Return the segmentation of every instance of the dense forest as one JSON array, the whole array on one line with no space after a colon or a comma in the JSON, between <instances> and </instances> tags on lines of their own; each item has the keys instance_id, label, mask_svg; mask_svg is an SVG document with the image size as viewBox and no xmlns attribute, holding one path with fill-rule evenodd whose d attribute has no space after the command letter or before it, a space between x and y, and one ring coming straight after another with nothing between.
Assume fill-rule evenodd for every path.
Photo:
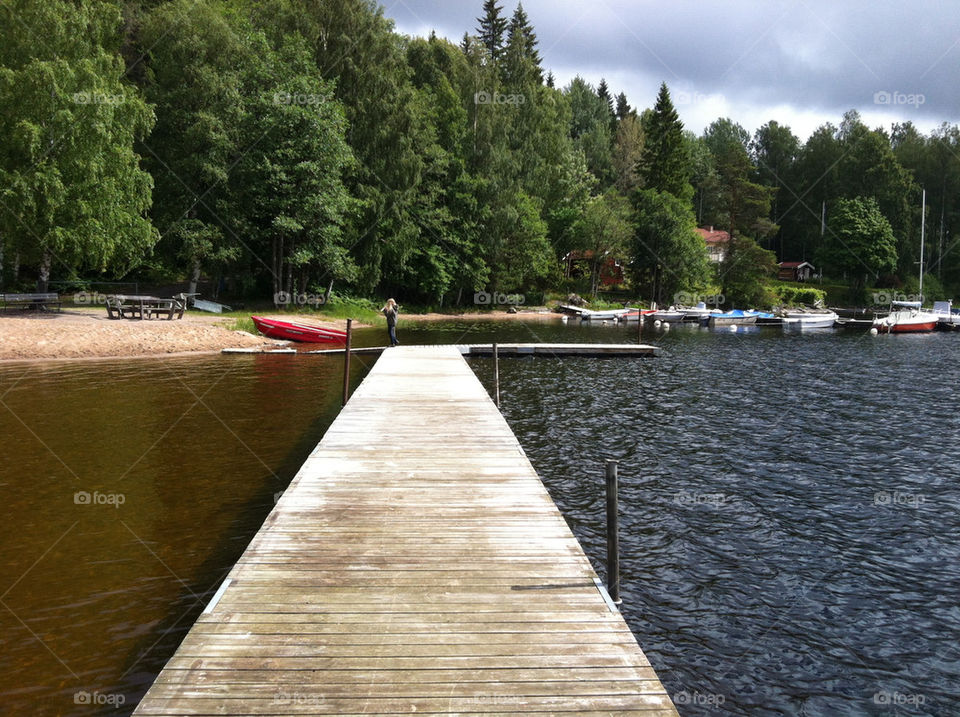
<instances>
[{"instance_id":1,"label":"dense forest","mask_svg":"<svg viewBox=\"0 0 960 717\"><path fill-rule=\"evenodd\" d=\"M133 276L158 281L214 279L231 295L251 297L303 292L390 295L433 307L472 302L474 292L536 292L573 289L567 258L587 258L587 287L595 290L602 261L617 260L634 296L669 303L677 292L722 291L730 301L761 302L771 298L763 283L781 260L810 260L829 276L860 286L914 287L920 251L921 188L926 188L926 263L933 294L960 289L960 253L952 250L960 229L960 129L947 123L927 136L908 123L870 130L854 110L803 140L773 120L751 133L727 118L714 121L700 136L685 130L665 84L655 98L631 98L578 77L560 88L540 57L535 29L520 3L511 13L496 0L485 1L460 42L401 36L373 0L186 0L126 2L9 0L0 5L0 277L4 289ZM712 266L696 226L716 226L732 236L724 263Z\"/></svg>"}]
</instances>

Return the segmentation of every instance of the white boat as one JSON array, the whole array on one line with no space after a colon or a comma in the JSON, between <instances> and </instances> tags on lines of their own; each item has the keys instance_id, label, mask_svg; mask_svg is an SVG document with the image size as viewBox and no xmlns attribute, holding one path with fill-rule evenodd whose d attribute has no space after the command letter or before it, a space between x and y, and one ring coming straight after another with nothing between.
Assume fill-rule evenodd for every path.
<instances>
[{"instance_id":1,"label":"white boat","mask_svg":"<svg viewBox=\"0 0 960 717\"><path fill-rule=\"evenodd\" d=\"M680 310L674 307L667 308L669 309L658 310L650 315L651 320L665 322L679 322L684 320L684 313Z\"/></svg>"},{"instance_id":2,"label":"white boat","mask_svg":"<svg viewBox=\"0 0 960 717\"><path fill-rule=\"evenodd\" d=\"M921 302L892 302L891 307L893 309L889 315L874 320L873 327L880 333L922 333L931 332L936 328L940 317L931 311L923 311Z\"/></svg>"},{"instance_id":3,"label":"white boat","mask_svg":"<svg viewBox=\"0 0 960 717\"><path fill-rule=\"evenodd\" d=\"M596 321L597 320L618 320L623 315L628 313L631 309L623 308L622 309L606 310L593 311L591 310L583 310L580 315L582 320Z\"/></svg>"},{"instance_id":4,"label":"white boat","mask_svg":"<svg viewBox=\"0 0 960 717\"><path fill-rule=\"evenodd\" d=\"M719 308L708 308L704 302L700 302L694 307L677 307L679 311L683 314L683 320L691 322L700 322L704 319L708 319L711 315L723 313Z\"/></svg>"},{"instance_id":5,"label":"white boat","mask_svg":"<svg viewBox=\"0 0 960 717\"><path fill-rule=\"evenodd\" d=\"M798 329L833 328L840 316L832 311L792 311L785 313L782 324L784 329Z\"/></svg>"},{"instance_id":6,"label":"white boat","mask_svg":"<svg viewBox=\"0 0 960 717\"><path fill-rule=\"evenodd\" d=\"M938 328L949 330L960 330L960 311L952 309L952 299L945 301L934 301L933 313L938 316Z\"/></svg>"}]
</instances>

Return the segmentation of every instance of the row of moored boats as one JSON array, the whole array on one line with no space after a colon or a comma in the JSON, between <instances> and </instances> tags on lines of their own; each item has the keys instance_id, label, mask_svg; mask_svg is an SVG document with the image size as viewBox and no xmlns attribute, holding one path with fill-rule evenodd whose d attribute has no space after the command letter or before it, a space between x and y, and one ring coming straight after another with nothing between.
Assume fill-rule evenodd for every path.
<instances>
[{"instance_id":1,"label":"row of moored boats","mask_svg":"<svg viewBox=\"0 0 960 717\"><path fill-rule=\"evenodd\" d=\"M560 307L566 315L576 317L583 321L620 322L649 321L655 324L698 323L703 326L718 327L749 325L774 325L789 329L861 328L882 333L906 333L929 332L938 329L960 330L960 310L953 309L950 301L935 302L933 309L924 309L919 302L893 302L888 313L866 320L842 318L836 311L816 308L810 309L784 310L778 313L736 309L728 311L707 307L703 302L694 307L672 306L667 309L646 309L628 308L596 311L572 306Z\"/></svg>"}]
</instances>

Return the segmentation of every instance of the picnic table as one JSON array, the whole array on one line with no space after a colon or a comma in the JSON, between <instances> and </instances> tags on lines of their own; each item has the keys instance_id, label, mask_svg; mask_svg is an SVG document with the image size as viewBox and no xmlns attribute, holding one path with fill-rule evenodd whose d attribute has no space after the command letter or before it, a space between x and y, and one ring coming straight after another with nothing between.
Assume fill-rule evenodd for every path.
<instances>
[{"instance_id":1,"label":"picnic table","mask_svg":"<svg viewBox=\"0 0 960 717\"><path fill-rule=\"evenodd\" d=\"M63 306L58 293L0 293L0 302L4 311L15 308L28 310L45 311L53 308L55 306L59 312Z\"/></svg>"},{"instance_id":2,"label":"picnic table","mask_svg":"<svg viewBox=\"0 0 960 717\"><path fill-rule=\"evenodd\" d=\"M106 297L106 307L109 318L114 319L149 319L163 317L169 320L182 318L185 307L183 303L174 298L163 298L151 296L135 295L111 295Z\"/></svg>"}]
</instances>

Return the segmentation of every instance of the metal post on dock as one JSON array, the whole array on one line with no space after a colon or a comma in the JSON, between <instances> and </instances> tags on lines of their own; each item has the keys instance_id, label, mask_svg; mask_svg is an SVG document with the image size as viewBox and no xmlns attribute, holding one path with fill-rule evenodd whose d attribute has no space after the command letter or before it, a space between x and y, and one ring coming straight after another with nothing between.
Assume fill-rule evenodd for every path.
<instances>
[{"instance_id":1,"label":"metal post on dock","mask_svg":"<svg viewBox=\"0 0 960 717\"><path fill-rule=\"evenodd\" d=\"M350 368L351 349L352 327L352 319L348 317L346 328L346 339L344 365L342 407L346 404L349 398Z\"/></svg>"},{"instance_id":2,"label":"metal post on dock","mask_svg":"<svg viewBox=\"0 0 960 717\"><path fill-rule=\"evenodd\" d=\"M638 302L638 345L643 343L642 337L643 317L642 311L639 307L642 303Z\"/></svg>"},{"instance_id":3,"label":"metal post on dock","mask_svg":"<svg viewBox=\"0 0 960 717\"><path fill-rule=\"evenodd\" d=\"M618 605L622 603L620 596L619 561L618 520L618 460L606 460L606 509L607 531L607 589L612 601Z\"/></svg>"},{"instance_id":4,"label":"metal post on dock","mask_svg":"<svg viewBox=\"0 0 960 717\"><path fill-rule=\"evenodd\" d=\"M498 346L495 341L492 345L492 351L494 366L494 374L495 404L499 410L500 407L500 396L499 373Z\"/></svg>"}]
</instances>

